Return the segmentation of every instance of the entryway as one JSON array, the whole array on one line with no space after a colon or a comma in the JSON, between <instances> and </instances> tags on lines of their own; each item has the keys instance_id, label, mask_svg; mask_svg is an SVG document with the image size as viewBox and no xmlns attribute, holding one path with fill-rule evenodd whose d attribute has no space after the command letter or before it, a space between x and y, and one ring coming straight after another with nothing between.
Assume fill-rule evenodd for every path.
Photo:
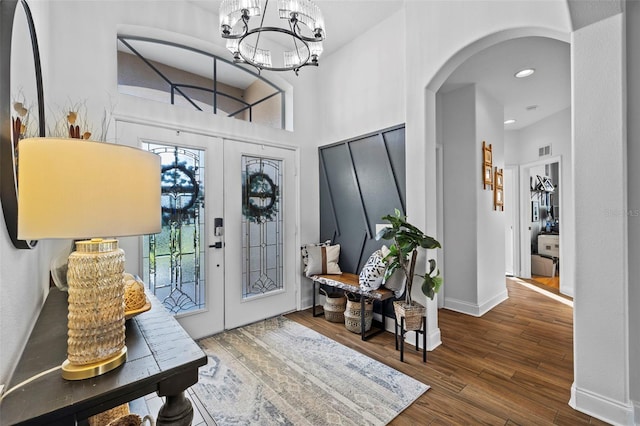
<instances>
[{"instance_id":1,"label":"entryway","mask_svg":"<svg viewBox=\"0 0 640 426\"><path fill-rule=\"evenodd\" d=\"M158 154L162 160L162 231L158 234L140 238L139 274L147 286L147 291L154 294L174 315L191 336L196 339L296 309L295 249L296 205L295 150L230 140L214 136L118 121L116 125L118 139Z\"/></svg>"}]
</instances>

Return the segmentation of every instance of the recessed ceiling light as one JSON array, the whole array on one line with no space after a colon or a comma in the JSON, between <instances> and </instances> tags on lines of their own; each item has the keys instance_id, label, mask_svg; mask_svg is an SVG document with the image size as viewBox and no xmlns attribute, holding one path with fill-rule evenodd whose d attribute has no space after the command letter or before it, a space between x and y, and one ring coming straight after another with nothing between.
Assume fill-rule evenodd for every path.
<instances>
[{"instance_id":1,"label":"recessed ceiling light","mask_svg":"<svg viewBox=\"0 0 640 426\"><path fill-rule=\"evenodd\" d=\"M515 77L518 78L524 78L532 75L535 71L535 69L531 68L527 68L523 69L514 74Z\"/></svg>"},{"instance_id":2,"label":"recessed ceiling light","mask_svg":"<svg viewBox=\"0 0 640 426\"><path fill-rule=\"evenodd\" d=\"M507 125L515 123L517 121L514 119L508 119L504 121L504 125Z\"/></svg>"}]
</instances>

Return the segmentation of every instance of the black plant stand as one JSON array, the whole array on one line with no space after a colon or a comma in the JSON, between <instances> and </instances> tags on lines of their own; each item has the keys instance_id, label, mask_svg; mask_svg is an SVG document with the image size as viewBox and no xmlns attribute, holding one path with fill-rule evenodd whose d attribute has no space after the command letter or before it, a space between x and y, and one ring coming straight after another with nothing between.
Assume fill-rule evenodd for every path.
<instances>
[{"instance_id":1,"label":"black plant stand","mask_svg":"<svg viewBox=\"0 0 640 426\"><path fill-rule=\"evenodd\" d=\"M398 319L399 318L395 317L395 336L396 350L400 349L400 361L404 363L404 337L407 331L404 326L405 321L405 317L400 317L400 323L398 323ZM421 330L413 330L416 334L416 340L415 347L417 352L419 349L418 341L419 335L422 335L422 340L423 346L422 350L423 354L423 362L427 363L426 362L426 318L424 315L422 318Z\"/></svg>"}]
</instances>

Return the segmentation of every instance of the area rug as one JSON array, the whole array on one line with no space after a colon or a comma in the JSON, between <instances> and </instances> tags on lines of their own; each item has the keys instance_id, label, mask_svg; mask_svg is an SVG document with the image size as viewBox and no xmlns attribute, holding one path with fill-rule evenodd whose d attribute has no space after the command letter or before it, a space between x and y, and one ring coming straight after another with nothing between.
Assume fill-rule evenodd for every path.
<instances>
[{"instance_id":1,"label":"area rug","mask_svg":"<svg viewBox=\"0 0 640 426\"><path fill-rule=\"evenodd\" d=\"M218 426L237 425L383 425L388 423L427 390L428 386L396 370L357 352L285 317L277 317L219 334L199 341L208 358L208 364L200 369L199 382L191 388Z\"/></svg>"}]
</instances>

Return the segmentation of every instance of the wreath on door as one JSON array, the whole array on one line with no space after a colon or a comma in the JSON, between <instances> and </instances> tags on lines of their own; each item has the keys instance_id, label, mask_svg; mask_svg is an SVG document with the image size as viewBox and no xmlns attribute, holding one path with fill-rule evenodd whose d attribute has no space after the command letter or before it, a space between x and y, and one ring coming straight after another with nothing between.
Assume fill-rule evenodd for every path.
<instances>
[{"instance_id":1,"label":"wreath on door","mask_svg":"<svg viewBox=\"0 0 640 426\"><path fill-rule=\"evenodd\" d=\"M254 172L247 175L243 182L242 188L243 194L243 215L251 222L259 223L274 220L278 212L279 188L268 175L262 172Z\"/></svg>"}]
</instances>

